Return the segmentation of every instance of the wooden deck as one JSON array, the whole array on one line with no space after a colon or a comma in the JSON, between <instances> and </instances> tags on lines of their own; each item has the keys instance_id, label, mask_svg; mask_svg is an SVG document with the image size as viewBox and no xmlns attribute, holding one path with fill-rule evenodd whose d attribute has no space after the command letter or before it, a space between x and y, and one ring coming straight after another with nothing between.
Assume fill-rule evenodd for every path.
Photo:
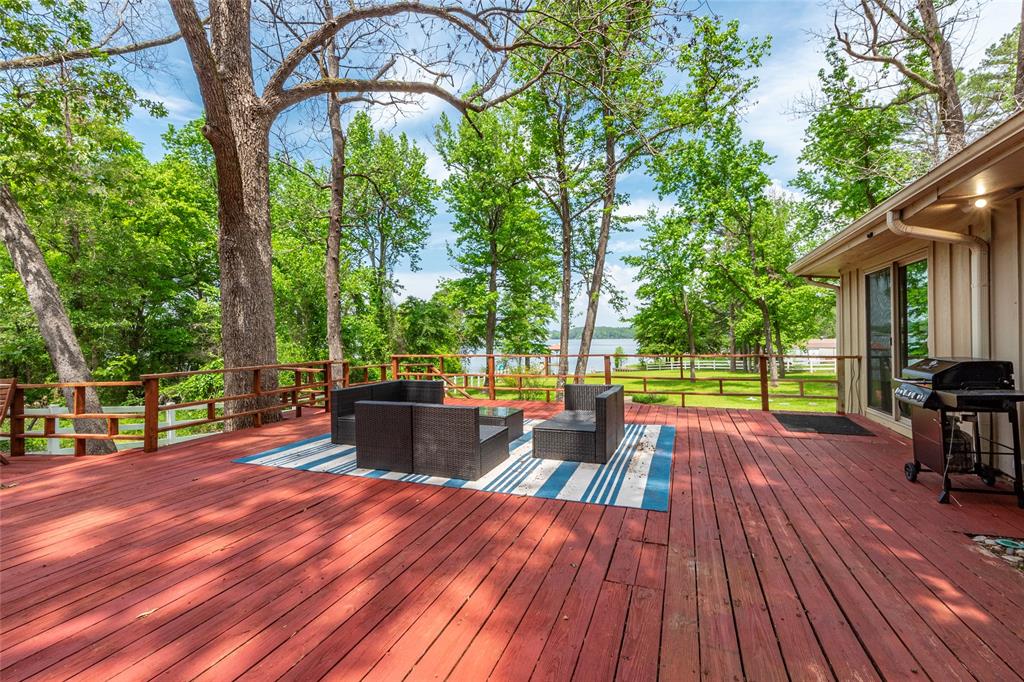
<instances>
[{"instance_id":1,"label":"wooden deck","mask_svg":"<svg viewBox=\"0 0 1024 682\"><path fill-rule=\"evenodd\" d=\"M626 420L677 426L670 513L653 512L230 463L231 459L329 430L324 414L160 449L159 453L62 460L54 467L26 458L0 470L5 483L18 484L1 492L2 679L162 679L499 679L665 680L712 679L1020 679L1024 665L1024 574L977 551L965 532L1024 537L1024 516L1009 498L959 494L961 505L937 505L938 476L924 474L917 485L903 480L907 442L876 428L876 438L791 434L764 413L631 405ZM534 418L556 409L541 403L521 403Z\"/></svg>"}]
</instances>

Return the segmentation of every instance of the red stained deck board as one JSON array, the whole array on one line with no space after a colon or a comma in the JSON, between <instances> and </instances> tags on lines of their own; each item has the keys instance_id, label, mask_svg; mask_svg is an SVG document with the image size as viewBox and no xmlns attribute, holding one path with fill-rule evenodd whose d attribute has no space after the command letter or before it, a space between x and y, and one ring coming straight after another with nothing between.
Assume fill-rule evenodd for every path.
<instances>
[{"instance_id":1,"label":"red stained deck board","mask_svg":"<svg viewBox=\"0 0 1024 682\"><path fill-rule=\"evenodd\" d=\"M965 532L1024 534L1024 518L1009 499L960 494L963 507L934 504L938 478L911 485L901 478L908 442L858 417L875 438L789 433L763 412L628 405L627 422L676 426L669 512L650 512L235 464L230 460L328 431L328 420L320 414L143 453L81 459L25 458L0 471L16 487L0 491L0 611L3 615L0 678L162 679L307 676L427 679L696 679L787 674L794 679L954 676L1015 678L1024 653L1024 579L1002 562L980 555ZM509 400L537 419L558 412L559 405Z\"/></svg>"},{"instance_id":2,"label":"red stained deck board","mask_svg":"<svg viewBox=\"0 0 1024 682\"><path fill-rule=\"evenodd\" d=\"M611 533L612 538L617 531L622 515L607 514L607 508L589 506L581 514L565 542L551 562L539 561L527 571L522 571L449 675L450 679L484 679L491 675L501 677L494 669L501 662L528 663L532 666L543 647L548 632L583 557L594 535L599 532ZM610 530L613 516L615 528Z\"/></svg>"},{"instance_id":3,"label":"red stained deck board","mask_svg":"<svg viewBox=\"0 0 1024 682\"><path fill-rule=\"evenodd\" d=\"M483 625L488 615L496 610L501 599L508 595L510 599L515 599L514 587L530 580L531 571L545 571L586 507L578 504L566 504L561 510L538 544L533 544L531 536L526 536L526 542L518 543L509 549L472 595L468 595L456 614L443 627L433 630L419 628L409 644L392 647L382 661L372 672L372 677L400 676L415 665L410 675L411 679L442 679L450 673ZM403 656L401 651L434 637L420 655Z\"/></svg>"},{"instance_id":4,"label":"red stained deck board","mask_svg":"<svg viewBox=\"0 0 1024 682\"><path fill-rule=\"evenodd\" d=\"M337 623L342 623L402 575L408 567L427 555L433 561L441 561L461 540L467 530L478 527L486 516L480 508L492 510L500 503L494 499L483 499L461 489L452 496L458 506L446 514L419 537L379 567L370 563L369 570L345 575L340 584L335 584L332 589L314 590L307 598L218 662L196 679L221 679L225 676L237 677L257 665L263 670L280 669L283 673L333 632ZM268 615L272 617L280 610L274 607Z\"/></svg>"},{"instance_id":5,"label":"red stained deck board","mask_svg":"<svg viewBox=\"0 0 1024 682\"><path fill-rule=\"evenodd\" d=\"M614 679L623 637L630 599L630 586L621 583L604 581L596 597L595 611L601 616L591 620L585 631L586 635L575 670L570 669L560 677L548 677L544 679L571 679L589 682L600 682Z\"/></svg>"},{"instance_id":6,"label":"red stained deck board","mask_svg":"<svg viewBox=\"0 0 1024 682\"><path fill-rule=\"evenodd\" d=\"M611 533L602 533L600 525L582 561L567 595L547 636L546 641L532 674L539 679L566 679L572 674L587 631L595 612L596 598L602 586L612 556L613 542ZM626 514L620 514L622 508L607 508L602 522L607 528L620 523L624 525ZM512 664L504 669L519 677L533 661L514 661L510 658L505 660ZM597 621L610 623L610 627L617 627L618 616L598 611ZM542 610L549 610L548 605L536 604ZM502 676L500 663L495 675Z\"/></svg>"},{"instance_id":7,"label":"red stained deck board","mask_svg":"<svg viewBox=\"0 0 1024 682\"><path fill-rule=\"evenodd\" d=\"M1004 679L1013 678L1012 666L1024 670L1024 649L1015 648L1015 638L1003 627L990 628L991 619L979 617L983 610L968 593L952 594L930 586L920 575L941 575L938 571L922 562L909 566L898 557L907 561L915 553L907 548L898 536L889 538L888 546L881 545L876 534L885 526L869 509L857 503L855 496L842 494L844 486L831 471L802 466L805 460L796 453L801 444L793 443L791 448L784 451L790 464L815 486L817 497L852 541L930 627L962 663L977 676L992 674ZM969 626L978 629L977 635Z\"/></svg>"},{"instance_id":8,"label":"red stained deck board","mask_svg":"<svg viewBox=\"0 0 1024 682\"><path fill-rule=\"evenodd\" d=\"M630 603L623 636L615 678L622 681L655 679L658 671L662 605L665 598L662 590L638 585L632 588Z\"/></svg>"},{"instance_id":9,"label":"red stained deck board","mask_svg":"<svg viewBox=\"0 0 1024 682\"><path fill-rule=\"evenodd\" d=\"M842 528L815 497L815 490L800 478L799 474L787 467L780 443L766 443L765 452L792 491L783 503L790 508L790 518L798 518L803 525L819 567L826 565L834 576L829 582L833 592L848 591L852 598L865 603L862 615L877 627L878 638L864 642L883 671L892 666L887 676L897 676L896 671L902 669L902 675L916 674L922 671L934 677L966 677L970 675L942 640L933 636L926 621L919 617L900 594L845 534ZM899 657L895 655L899 648L905 648L913 655Z\"/></svg>"},{"instance_id":10,"label":"red stained deck board","mask_svg":"<svg viewBox=\"0 0 1024 682\"><path fill-rule=\"evenodd\" d=\"M707 431L715 432L715 438L705 442L707 470L714 496L714 503L729 588L730 607L733 614L745 669L757 672L758 677L767 680L785 680L787 675L774 626L768 610L761 575L754 566L749 545L736 500L731 489L731 477L722 463L723 451L730 451L731 447L722 432L724 412L708 411L701 416Z\"/></svg>"},{"instance_id":11,"label":"red stained deck board","mask_svg":"<svg viewBox=\"0 0 1024 682\"><path fill-rule=\"evenodd\" d=\"M410 623L404 619L395 637L381 645L375 632L374 642L362 641L359 646L370 651L359 665L350 656L340 661L333 672L368 679L386 680L401 679L447 629L462 607L479 600L482 605L495 603L489 596L510 582L517 567L521 566L537 544L563 514L569 518L576 518L580 505L567 505L550 499L541 504L533 516L524 520L525 526L517 527L517 537L492 547L488 561L476 561L453 581L441 594ZM458 636L455 627L443 645L450 653ZM514 541L521 536L521 542Z\"/></svg>"},{"instance_id":12,"label":"red stained deck board","mask_svg":"<svg viewBox=\"0 0 1024 682\"><path fill-rule=\"evenodd\" d=\"M348 675L376 660L367 661L366 647L374 648L378 640L402 632L449 584L471 561L487 562L485 547L491 543L496 534L515 532L522 518L515 515L524 504L524 498L509 497L488 500L445 538L439 552L433 552L422 557L347 619L330 618L335 629L309 652L294 666L283 672L282 667L261 662L256 671L259 676L298 681L321 678L351 652L354 656L352 672L342 667L341 674ZM502 536L494 546L499 546L506 539ZM366 644L359 652L352 648Z\"/></svg>"},{"instance_id":13,"label":"red stained deck board","mask_svg":"<svg viewBox=\"0 0 1024 682\"><path fill-rule=\"evenodd\" d=\"M109 679L121 671L131 676L146 670L147 677L163 670L196 648L212 633L222 633L249 613L258 612L275 598L298 588L303 580L315 579L346 558L355 558L358 548L371 548L412 521L421 505L429 504L436 494L428 497L400 494L389 499L391 509L408 517L408 521L391 521L379 506L369 508L364 514L377 517L352 533L343 523L308 545L249 575L233 576L240 581L220 586L226 588L216 596L200 593L159 610L140 623L119 631L120 641L100 642L116 652L80 673L83 679ZM288 585L282 577L286 575L296 584Z\"/></svg>"}]
</instances>

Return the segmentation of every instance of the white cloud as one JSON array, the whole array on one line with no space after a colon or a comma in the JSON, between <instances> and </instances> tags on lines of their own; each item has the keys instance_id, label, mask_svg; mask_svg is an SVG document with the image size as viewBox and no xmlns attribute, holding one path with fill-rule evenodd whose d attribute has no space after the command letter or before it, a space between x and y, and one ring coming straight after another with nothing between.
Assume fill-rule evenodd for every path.
<instances>
[{"instance_id":1,"label":"white cloud","mask_svg":"<svg viewBox=\"0 0 1024 682\"><path fill-rule=\"evenodd\" d=\"M404 300L410 297L415 297L423 299L429 299L437 289L441 279L453 277L453 273L449 272L406 271L394 272L393 278L402 288L398 295L398 300Z\"/></svg>"},{"instance_id":2,"label":"white cloud","mask_svg":"<svg viewBox=\"0 0 1024 682\"><path fill-rule=\"evenodd\" d=\"M198 117L202 111L201 105L183 96L162 93L146 90L138 90L137 93L141 98L162 104L167 110L167 120L176 123L188 122Z\"/></svg>"},{"instance_id":3,"label":"white cloud","mask_svg":"<svg viewBox=\"0 0 1024 682\"><path fill-rule=\"evenodd\" d=\"M673 208L674 202L670 199L660 199L656 197L643 197L645 198L632 199L626 204L620 207L617 212L618 215L624 217L639 217L646 216L649 211L653 208L658 215L663 215Z\"/></svg>"}]
</instances>

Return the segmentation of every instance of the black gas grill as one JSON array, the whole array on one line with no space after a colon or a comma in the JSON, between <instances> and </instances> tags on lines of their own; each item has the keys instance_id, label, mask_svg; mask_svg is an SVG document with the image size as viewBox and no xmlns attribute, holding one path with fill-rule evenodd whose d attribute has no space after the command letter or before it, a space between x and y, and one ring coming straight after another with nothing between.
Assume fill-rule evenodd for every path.
<instances>
[{"instance_id":1,"label":"black gas grill","mask_svg":"<svg viewBox=\"0 0 1024 682\"><path fill-rule=\"evenodd\" d=\"M923 466L943 476L943 490L939 499L940 503L948 503L951 489L1016 495L1019 506L1024 507L1020 435L1016 403L1024 402L1024 391L1015 390L1012 362L966 358L926 358L904 368L894 393L897 399L911 407L914 461L905 465L905 476L914 482ZM1013 491L952 487L951 474L977 474L989 488L995 486L999 472L993 465L994 456L1012 454L1014 465ZM989 414L990 430L995 414L1007 414L1012 434L1012 445L1007 445L982 437L981 414Z\"/></svg>"}]
</instances>

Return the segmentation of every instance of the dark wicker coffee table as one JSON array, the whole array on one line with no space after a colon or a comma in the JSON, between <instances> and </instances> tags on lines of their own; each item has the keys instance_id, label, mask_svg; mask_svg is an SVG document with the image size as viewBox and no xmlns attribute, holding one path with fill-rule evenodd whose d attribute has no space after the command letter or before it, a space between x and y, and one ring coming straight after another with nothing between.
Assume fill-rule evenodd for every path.
<instances>
[{"instance_id":1,"label":"dark wicker coffee table","mask_svg":"<svg viewBox=\"0 0 1024 682\"><path fill-rule=\"evenodd\" d=\"M515 408L501 407L479 407L480 425L502 426L508 428L508 443L510 444L523 435L523 410Z\"/></svg>"}]
</instances>

